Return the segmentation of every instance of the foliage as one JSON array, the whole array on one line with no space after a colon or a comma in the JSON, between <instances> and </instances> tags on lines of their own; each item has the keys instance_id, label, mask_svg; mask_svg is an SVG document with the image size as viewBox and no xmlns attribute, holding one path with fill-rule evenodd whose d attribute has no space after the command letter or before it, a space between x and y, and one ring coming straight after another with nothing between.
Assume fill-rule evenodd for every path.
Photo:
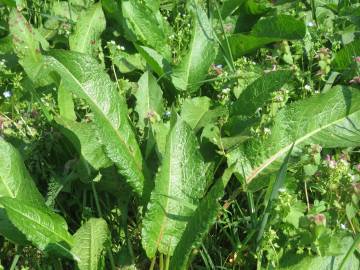
<instances>
[{"instance_id":1,"label":"foliage","mask_svg":"<svg viewBox=\"0 0 360 270\"><path fill-rule=\"evenodd\" d=\"M182 1L151 0L86 0L56 1L2 0L0 4L0 269L161 269L359 269L360 200L360 44L359 4L355 1L186 0Z\"/></svg>"}]
</instances>

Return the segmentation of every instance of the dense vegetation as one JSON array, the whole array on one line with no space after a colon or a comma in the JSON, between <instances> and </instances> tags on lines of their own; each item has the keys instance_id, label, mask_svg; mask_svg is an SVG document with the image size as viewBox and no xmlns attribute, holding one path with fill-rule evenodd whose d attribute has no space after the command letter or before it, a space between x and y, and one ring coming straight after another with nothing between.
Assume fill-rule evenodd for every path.
<instances>
[{"instance_id":1,"label":"dense vegetation","mask_svg":"<svg viewBox=\"0 0 360 270\"><path fill-rule=\"evenodd\" d=\"M85 270L108 269L306 269L360 269L360 38L360 4L355 0L306 0L300 1L230 0L0 0L0 269L76 269Z\"/></svg>"}]
</instances>

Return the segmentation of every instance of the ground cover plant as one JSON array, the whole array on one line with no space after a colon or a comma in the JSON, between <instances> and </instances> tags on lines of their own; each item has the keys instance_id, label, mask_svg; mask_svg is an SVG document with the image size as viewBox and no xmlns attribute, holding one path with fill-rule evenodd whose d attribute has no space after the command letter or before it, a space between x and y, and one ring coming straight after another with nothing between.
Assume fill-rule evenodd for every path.
<instances>
[{"instance_id":1,"label":"ground cover plant","mask_svg":"<svg viewBox=\"0 0 360 270\"><path fill-rule=\"evenodd\" d=\"M353 0L292 1L242 0L45 0L0 0L0 269L158 269L162 270L197 269L360 269L360 154L360 4Z\"/></svg>"}]
</instances>

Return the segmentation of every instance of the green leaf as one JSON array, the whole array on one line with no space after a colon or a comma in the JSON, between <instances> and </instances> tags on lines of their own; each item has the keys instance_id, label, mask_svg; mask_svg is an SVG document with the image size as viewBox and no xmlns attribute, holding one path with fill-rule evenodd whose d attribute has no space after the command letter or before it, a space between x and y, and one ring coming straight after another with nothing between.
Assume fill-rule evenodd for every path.
<instances>
[{"instance_id":1,"label":"green leaf","mask_svg":"<svg viewBox=\"0 0 360 270\"><path fill-rule=\"evenodd\" d=\"M16 198L20 200L29 202L38 207L45 207L45 202L32 179L25 166L22 158L19 152L10 144L0 138L0 197L7 197ZM1 234L11 241L18 244L26 244L26 237L10 222L4 210L0 208L0 234Z\"/></svg>"},{"instance_id":2,"label":"green leaf","mask_svg":"<svg viewBox=\"0 0 360 270\"><path fill-rule=\"evenodd\" d=\"M200 87L207 75L209 67L213 62L216 56L216 44L214 41L213 28L204 10L197 6L196 6L191 9L193 16L193 24L192 37L187 54L183 58L179 64L173 68L172 81L178 90L194 92Z\"/></svg>"},{"instance_id":3,"label":"green leaf","mask_svg":"<svg viewBox=\"0 0 360 270\"><path fill-rule=\"evenodd\" d=\"M100 218L90 218L86 223L82 225L74 235L74 245L71 251L80 259L77 265L80 270L96 270L101 269L99 266L101 256L105 248L106 244L110 237L110 233L106 221Z\"/></svg>"},{"instance_id":4,"label":"green leaf","mask_svg":"<svg viewBox=\"0 0 360 270\"><path fill-rule=\"evenodd\" d=\"M162 91L160 87L157 83L156 78L147 70L141 77L138 82L139 87L135 94L136 100L137 100L135 109L139 116L139 126L143 128L146 124L148 120L149 121L160 119L163 113L164 109L162 97Z\"/></svg>"},{"instance_id":5,"label":"green leaf","mask_svg":"<svg viewBox=\"0 0 360 270\"><path fill-rule=\"evenodd\" d=\"M271 134L262 138L254 138L249 140L239 147L228 153L228 162L231 164L237 161L237 176L245 178L247 182L254 186L263 185L261 177L256 181L252 182L257 176L264 175L274 172L278 169L284 156L290 148L293 142L295 142L294 151L294 155L301 155L301 147L312 143L321 145L326 148L358 146L360 142L360 133L358 127L360 123L360 92L354 89L343 87L336 87L323 94L314 96L310 98L293 103L281 110L275 117L273 126L270 130Z\"/></svg>"},{"instance_id":6,"label":"green leaf","mask_svg":"<svg viewBox=\"0 0 360 270\"><path fill-rule=\"evenodd\" d=\"M27 170L23 162L23 160L20 154L12 145L8 143L3 139L0 138L0 197L7 197L16 198L20 200L26 201L36 206L44 206L45 204L43 197L37 189L35 184L33 180Z\"/></svg>"},{"instance_id":7,"label":"green leaf","mask_svg":"<svg viewBox=\"0 0 360 270\"><path fill-rule=\"evenodd\" d=\"M335 71L341 72L346 73L342 75L345 75L346 79L350 79L354 76L357 76L357 65L354 58L360 55L360 40L356 40L348 44L343 48L339 51L336 54L334 59L332 63L332 65Z\"/></svg>"},{"instance_id":8,"label":"green leaf","mask_svg":"<svg viewBox=\"0 0 360 270\"><path fill-rule=\"evenodd\" d=\"M218 201L223 197L225 188L230 179L235 166L231 166L226 169L221 178L222 179L217 180L203 199L190 219L180 240L174 251L174 253L170 263L170 269L177 270L187 269L187 264L189 256L191 253L192 249L198 247L204 237L209 232L210 228L215 222L218 215L221 210L221 206Z\"/></svg>"},{"instance_id":9,"label":"green leaf","mask_svg":"<svg viewBox=\"0 0 360 270\"><path fill-rule=\"evenodd\" d=\"M231 15L232 13L246 2L246 0L225 0L222 5L221 8L221 14L222 18L226 18L226 17Z\"/></svg>"},{"instance_id":10,"label":"green leaf","mask_svg":"<svg viewBox=\"0 0 360 270\"><path fill-rule=\"evenodd\" d=\"M249 35L241 34L236 34L229 37L229 41L231 49L233 56L237 58L249 53L270 43L279 41L284 40L292 40L301 39L305 36L306 30L304 22L293 17L288 15L276 15L278 16L267 17L257 22L252 29Z\"/></svg>"},{"instance_id":11,"label":"green leaf","mask_svg":"<svg viewBox=\"0 0 360 270\"><path fill-rule=\"evenodd\" d=\"M60 216L45 208L39 208L35 206L30 202L6 197L2 197L0 200L0 204L3 205L10 220L26 237L30 241L34 244L41 250L48 252L54 252L60 255L73 258L73 256L70 249L73 244L73 238L68 232L67 226L65 220Z\"/></svg>"},{"instance_id":12,"label":"green leaf","mask_svg":"<svg viewBox=\"0 0 360 270\"><path fill-rule=\"evenodd\" d=\"M83 98L89 105L95 117L95 124L101 141L109 158L113 161L118 168L120 173L125 176L129 184L138 195L142 195L144 187L143 161L139 146L134 133L128 119L127 108L126 104L123 98L117 91L115 86L108 76L102 69L95 59L90 56L78 53L59 50L54 50L46 59L46 64L48 69L56 72L62 77L64 83L64 87L80 98Z\"/></svg>"},{"instance_id":13,"label":"green leaf","mask_svg":"<svg viewBox=\"0 0 360 270\"><path fill-rule=\"evenodd\" d=\"M128 38L135 43L140 41L143 45L151 47L159 51L165 58L170 59L170 50L167 44L167 36L166 23L163 18L159 13L159 9L156 13L146 4L142 3L138 0L123 0L122 3L122 10L124 19L124 26L127 31Z\"/></svg>"},{"instance_id":14,"label":"green leaf","mask_svg":"<svg viewBox=\"0 0 360 270\"><path fill-rule=\"evenodd\" d=\"M77 117L76 118L75 109L72 93L64 88L64 84L61 80L59 87L58 88L58 104L60 115L64 118L75 121Z\"/></svg>"},{"instance_id":15,"label":"green leaf","mask_svg":"<svg viewBox=\"0 0 360 270\"><path fill-rule=\"evenodd\" d=\"M306 256L289 253L284 255L284 256L280 263L280 267L275 269L282 270L296 270L311 269L328 270L339 269L340 264L344 256L323 256L325 257L317 256ZM360 265L359 261L356 256L352 255L346 263L343 269L350 270L355 270L359 269Z\"/></svg>"},{"instance_id":16,"label":"green leaf","mask_svg":"<svg viewBox=\"0 0 360 270\"><path fill-rule=\"evenodd\" d=\"M181 116L183 120L188 123L190 127L194 129L200 121L203 116L208 112L211 105L211 99L207 97L195 97L197 98L190 99L186 99L183 104L181 110Z\"/></svg>"},{"instance_id":17,"label":"green leaf","mask_svg":"<svg viewBox=\"0 0 360 270\"><path fill-rule=\"evenodd\" d=\"M65 118L55 117L55 120L59 126L60 130L67 138L73 145L77 151L81 155L80 157L83 166L86 171L86 177L90 177L92 170L98 170L102 168L110 167L112 163L106 155L102 146L97 136L96 132L96 128L95 124L82 122L83 123L76 122Z\"/></svg>"},{"instance_id":18,"label":"green leaf","mask_svg":"<svg viewBox=\"0 0 360 270\"><path fill-rule=\"evenodd\" d=\"M15 52L19 58L20 63L29 77L33 80L37 77L37 81L41 84L48 84L49 80L44 72L42 62L43 64L43 57L41 53L40 47L40 43L45 50L49 46L46 40L39 34L37 30L32 27L30 23L26 21L26 20L20 12L15 9L13 9L10 14L9 19L9 26L10 32L12 36L14 48Z\"/></svg>"},{"instance_id":19,"label":"green leaf","mask_svg":"<svg viewBox=\"0 0 360 270\"><path fill-rule=\"evenodd\" d=\"M177 122L172 128L167 138L165 153L163 157L162 165L155 180L155 188L151 195L150 201L143 224L142 237L142 244L149 258L153 258L157 250L165 254L171 255L173 252L185 229L187 222L194 212L193 208L197 206L205 191L207 184L206 166L199 151L199 145L196 138L191 129L185 122L178 118Z\"/></svg>"},{"instance_id":20,"label":"green leaf","mask_svg":"<svg viewBox=\"0 0 360 270\"><path fill-rule=\"evenodd\" d=\"M152 70L159 76L165 76L171 73L171 68L170 64L163 56L153 49L145 46L140 46L135 44L135 46L138 51L145 60Z\"/></svg>"},{"instance_id":21,"label":"green leaf","mask_svg":"<svg viewBox=\"0 0 360 270\"><path fill-rule=\"evenodd\" d=\"M97 3L90 7L80 18L77 22L74 32L70 35L69 40L70 49L78 52L85 53L89 54L93 56L97 56L101 45L100 34L105 30L106 24L105 18L104 14L102 10L101 3Z\"/></svg>"},{"instance_id":22,"label":"green leaf","mask_svg":"<svg viewBox=\"0 0 360 270\"><path fill-rule=\"evenodd\" d=\"M231 113L234 115L246 115L250 116L254 114L258 108L263 106L265 102L269 101L273 92L278 90L286 83L292 78L292 71L280 70L280 71L270 72L261 77L256 80L251 84L243 91L238 99L233 104L231 108Z\"/></svg>"}]
</instances>

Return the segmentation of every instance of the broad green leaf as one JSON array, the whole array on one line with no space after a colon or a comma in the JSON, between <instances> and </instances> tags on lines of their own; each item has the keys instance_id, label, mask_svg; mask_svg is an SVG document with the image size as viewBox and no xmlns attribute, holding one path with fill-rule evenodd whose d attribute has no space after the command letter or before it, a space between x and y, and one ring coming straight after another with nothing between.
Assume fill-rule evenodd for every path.
<instances>
[{"instance_id":1,"label":"broad green leaf","mask_svg":"<svg viewBox=\"0 0 360 270\"><path fill-rule=\"evenodd\" d=\"M161 15L159 17L159 9L156 13L146 4L142 3L138 0L122 0L122 9L124 20L124 26L127 31L128 37L131 41L136 42L141 42L143 45L152 47L152 48L157 50L166 58L170 59L170 50L168 44L167 46L166 24L164 20Z\"/></svg>"},{"instance_id":2,"label":"broad green leaf","mask_svg":"<svg viewBox=\"0 0 360 270\"><path fill-rule=\"evenodd\" d=\"M70 120L65 118L55 117L55 120L59 126L60 130L67 138L73 145L74 147L80 155L82 166L86 171L85 175L90 178L92 170L97 170L111 166L111 162L105 153L102 145L101 145L96 133L96 128L95 124L82 122L82 123Z\"/></svg>"},{"instance_id":3,"label":"broad green leaf","mask_svg":"<svg viewBox=\"0 0 360 270\"><path fill-rule=\"evenodd\" d=\"M37 77L37 81L41 84L48 84L49 80L44 73L43 66L43 57L41 53L40 46L41 42L42 47L46 49L48 45L47 41L39 34L37 30L32 27L30 23L26 21L26 20L20 12L15 9L13 9L10 14L9 21L9 26L10 32L12 36L13 41L14 49L16 53L19 58L20 63L29 77L33 80Z\"/></svg>"},{"instance_id":4,"label":"broad green leaf","mask_svg":"<svg viewBox=\"0 0 360 270\"><path fill-rule=\"evenodd\" d=\"M346 71L348 72L350 71L352 66L356 66L355 57L358 57L360 54L360 40L358 39L344 46L341 50L337 52L334 59L332 63L332 65L335 71L342 72Z\"/></svg>"},{"instance_id":5,"label":"broad green leaf","mask_svg":"<svg viewBox=\"0 0 360 270\"><path fill-rule=\"evenodd\" d=\"M284 258L280 261L280 267L275 269L282 270L298 270L311 269L328 270L339 269L340 264L344 256L323 256L325 257L317 256L307 256L289 253L290 254L285 254ZM346 263L343 269L346 270L359 270L360 265L359 259L353 254Z\"/></svg>"},{"instance_id":6,"label":"broad green leaf","mask_svg":"<svg viewBox=\"0 0 360 270\"><path fill-rule=\"evenodd\" d=\"M187 52L180 63L173 68L172 81L178 90L194 92L203 84L203 81L206 77L210 66L213 62L216 56L216 44L214 40L213 29L205 11L198 6L196 6L191 9L193 16L193 21L192 38Z\"/></svg>"},{"instance_id":7,"label":"broad green leaf","mask_svg":"<svg viewBox=\"0 0 360 270\"><path fill-rule=\"evenodd\" d=\"M68 232L65 220L60 216L44 208L39 208L35 206L30 202L3 196L0 200L0 204L5 208L7 215L10 220L26 237L30 241L34 244L41 250L48 252L54 252L60 255L72 258L74 258L70 250L73 243L73 238Z\"/></svg>"},{"instance_id":8,"label":"broad green leaf","mask_svg":"<svg viewBox=\"0 0 360 270\"><path fill-rule=\"evenodd\" d=\"M171 72L171 68L170 64L163 56L153 49L145 46L140 46L135 44L135 46L138 51L146 61L147 63L154 72L159 76L165 76L170 74Z\"/></svg>"},{"instance_id":9,"label":"broad green leaf","mask_svg":"<svg viewBox=\"0 0 360 270\"><path fill-rule=\"evenodd\" d=\"M101 3L96 3L85 12L76 23L75 31L70 35L69 42L70 48L71 50L92 55L93 56L97 56L101 45L100 34L105 30L106 24L105 18L104 14L102 10Z\"/></svg>"},{"instance_id":10,"label":"broad green leaf","mask_svg":"<svg viewBox=\"0 0 360 270\"><path fill-rule=\"evenodd\" d=\"M250 116L254 114L258 108L263 106L266 101L270 100L271 94L275 91L279 90L284 84L290 80L292 76L292 71L281 70L280 71L270 72L256 80L245 89L241 94L239 98L235 101L231 107L231 113L234 115L246 115Z\"/></svg>"},{"instance_id":11,"label":"broad green leaf","mask_svg":"<svg viewBox=\"0 0 360 270\"><path fill-rule=\"evenodd\" d=\"M45 202L32 179L25 166L19 152L10 144L0 138L0 197L10 197L29 202L36 206L45 207ZM18 231L10 221L2 208L0 208L0 234L15 243L22 244L26 243L26 239L22 233Z\"/></svg>"},{"instance_id":12,"label":"broad green leaf","mask_svg":"<svg viewBox=\"0 0 360 270\"><path fill-rule=\"evenodd\" d=\"M170 265L170 269L179 270L187 269L187 262L192 250L200 245L202 240L216 220L221 210L221 206L218 201L223 197L225 188L230 179L235 166L231 166L226 169L222 177L216 181L204 198L201 201L195 212L190 219L182 236L178 244L175 249Z\"/></svg>"},{"instance_id":13,"label":"broad green leaf","mask_svg":"<svg viewBox=\"0 0 360 270\"><path fill-rule=\"evenodd\" d=\"M12 145L8 143L3 139L0 138L0 197L7 197L16 198L20 200L26 201L34 205L39 206L44 206L45 204L43 197L37 189L35 184L32 179L23 162L23 160L20 154Z\"/></svg>"},{"instance_id":14,"label":"broad green leaf","mask_svg":"<svg viewBox=\"0 0 360 270\"><path fill-rule=\"evenodd\" d=\"M221 15L224 20L226 17L231 15L232 13L246 2L246 0L225 0L222 5L221 8Z\"/></svg>"},{"instance_id":15,"label":"broad green leaf","mask_svg":"<svg viewBox=\"0 0 360 270\"><path fill-rule=\"evenodd\" d=\"M80 270L95 270L102 269L99 267L100 259L105 248L106 244L110 237L110 233L106 221L100 218L92 218L82 225L74 235L74 245L71 251L79 258L77 265Z\"/></svg>"},{"instance_id":16,"label":"broad green leaf","mask_svg":"<svg viewBox=\"0 0 360 270\"><path fill-rule=\"evenodd\" d=\"M195 97L197 98L190 99L186 99L183 104L181 110L181 116L183 120L188 123L190 127L194 129L200 121L203 116L208 112L211 105L211 99L207 97Z\"/></svg>"},{"instance_id":17,"label":"broad green leaf","mask_svg":"<svg viewBox=\"0 0 360 270\"><path fill-rule=\"evenodd\" d=\"M278 112L274 120L274 124L270 130L271 134L262 138L254 138L249 140L239 147L228 153L228 162L231 164L237 161L237 177L244 177L249 184L250 182L258 176L274 172L280 167L279 161L283 160L284 156L290 148L293 142L295 142L293 154L296 155L301 154L301 147L312 143L321 145L326 148L359 146L360 140L360 132L358 128L360 121L360 93L355 89L338 86L332 89L326 93L293 103ZM261 183L260 178L258 182L251 183L256 186Z\"/></svg>"},{"instance_id":18,"label":"broad green leaf","mask_svg":"<svg viewBox=\"0 0 360 270\"><path fill-rule=\"evenodd\" d=\"M288 15L275 15L277 16L267 17L257 22L254 26L251 31L249 35L241 34L236 34L229 37L229 41L232 53L234 57L239 57L251 52L266 45L267 44L283 40L288 40L301 39L305 36L306 30L304 22L293 17Z\"/></svg>"},{"instance_id":19,"label":"broad green leaf","mask_svg":"<svg viewBox=\"0 0 360 270\"><path fill-rule=\"evenodd\" d=\"M61 81L59 86L58 89L58 104L60 115L64 118L74 121L76 120L75 108L73 100L73 97L71 92L64 89L64 85L62 81Z\"/></svg>"},{"instance_id":20,"label":"broad green leaf","mask_svg":"<svg viewBox=\"0 0 360 270\"><path fill-rule=\"evenodd\" d=\"M120 173L125 176L129 184L137 194L141 196L144 188L143 161L139 146L134 133L128 119L127 108L126 104L122 96L118 93L114 84L95 59L90 56L79 53L59 50L54 50L46 59L46 64L48 69L57 72L62 78L64 83L64 87L80 98L83 98L89 105L93 113L95 118L94 122L97 127L98 134L108 156L115 164L118 168Z\"/></svg>"},{"instance_id":21,"label":"broad green leaf","mask_svg":"<svg viewBox=\"0 0 360 270\"><path fill-rule=\"evenodd\" d=\"M178 118L177 122L172 128L167 138L165 153L163 156L162 164L155 181L155 188L151 195L150 202L143 222L142 239L142 244L149 258L154 257L157 250L162 253L171 255L173 252L184 231L189 218L193 215L195 208L204 194L207 183L206 167L202 157L199 151L199 146L196 138L191 129L185 122Z\"/></svg>"},{"instance_id":22,"label":"broad green leaf","mask_svg":"<svg viewBox=\"0 0 360 270\"><path fill-rule=\"evenodd\" d=\"M136 92L135 95L137 101L135 109L139 116L139 125L142 129L146 124L149 121L153 121L161 118L164 110L162 96L162 91L160 87L157 83L156 78L147 70L141 77L138 82L139 87Z\"/></svg>"}]
</instances>

